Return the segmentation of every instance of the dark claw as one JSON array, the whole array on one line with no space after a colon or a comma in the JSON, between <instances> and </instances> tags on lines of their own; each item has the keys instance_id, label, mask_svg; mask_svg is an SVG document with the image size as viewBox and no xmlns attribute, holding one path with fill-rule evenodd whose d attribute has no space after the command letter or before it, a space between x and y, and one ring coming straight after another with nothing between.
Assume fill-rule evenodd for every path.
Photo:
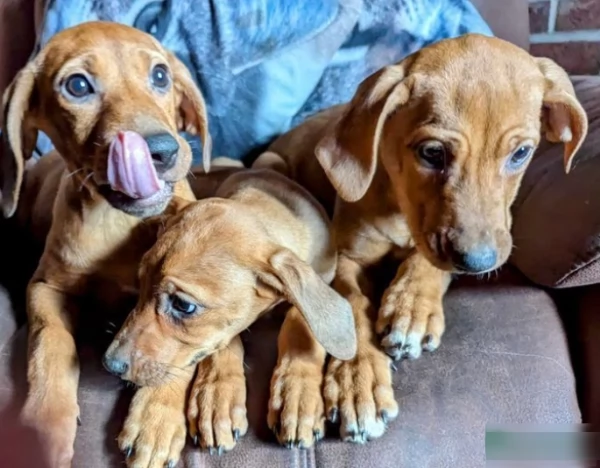
<instances>
[{"instance_id":1,"label":"dark claw","mask_svg":"<svg viewBox=\"0 0 600 468\"><path fill-rule=\"evenodd\" d=\"M357 434L357 432L353 430L352 431L348 431L348 435L353 439L355 439Z\"/></svg>"},{"instance_id":2,"label":"dark claw","mask_svg":"<svg viewBox=\"0 0 600 468\"><path fill-rule=\"evenodd\" d=\"M207 448L209 449L208 450L210 455L214 455L215 451L215 448L211 446Z\"/></svg>"},{"instance_id":3,"label":"dark claw","mask_svg":"<svg viewBox=\"0 0 600 468\"><path fill-rule=\"evenodd\" d=\"M328 418L330 422L335 423L337 423L338 419L338 409L336 408L332 408L329 413L329 414Z\"/></svg>"},{"instance_id":4,"label":"dark claw","mask_svg":"<svg viewBox=\"0 0 600 468\"><path fill-rule=\"evenodd\" d=\"M218 456L221 456L224 452L223 447L219 445L216 450Z\"/></svg>"},{"instance_id":5,"label":"dark claw","mask_svg":"<svg viewBox=\"0 0 600 468\"><path fill-rule=\"evenodd\" d=\"M387 425L389 421L389 416L386 410L382 410L380 413L380 417L384 424Z\"/></svg>"},{"instance_id":6,"label":"dark claw","mask_svg":"<svg viewBox=\"0 0 600 468\"><path fill-rule=\"evenodd\" d=\"M363 441L367 441L367 434L366 430L362 430L361 432L360 430L360 437Z\"/></svg>"},{"instance_id":7,"label":"dark claw","mask_svg":"<svg viewBox=\"0 0 600 468\"><path fill-rule=\"evenodd\" d=\"M233 432L233 437L235 442L239 442L238 441L240 437L240 430L238 429L234 429Z\"/></svg>"},{"instance_id":8,"label":"dark claw","mask_svg":"<svg viewBox=\"0 0 600 468\"><path fill-rule=\"evenodd\" d=\"M394 362L391 362L390 365L390 369L393 371L391 372L396 372L398 368L397 367Z\"/></svg>"},{"instance_id":9,"label":"dark claw","mask_svg":"<svg viewBox=\"0 0 600 468\"><path fill-rule=\"evenodd\" d=\"M278 437L281 429L280 423L278 422L273 426L272 430L276 437Z\"/></svg>"},{"instance_id":10,"label":"dark claw","mask_svg":"<svg viewBox=\"0 0 600 468\"><path fill-rule=\"evenodd\" d=\"M82 425L82 422L80 416L77 416L77 425L80 426Z\"/></svg>"},{"instance_id":11,"label":"dark claw","mask_svg":"<svg viewBox=\"0 0 600 468\"><path fill-rule=\"evenodd\" d=\"M131 446L129 446L124 449L124 453L126 458L130 458L133 452L133 447Z\"/></svg>"},{"instance_id":12,"label":"dark claw","mask_svg":"<svg viewBox=\"0 0 600 468\"><path fill-rule=\"evenodd\" d=\"M391 331L391 325L387 325L382 332L381 335L383 337L388 336Z\"/></svg>"},{"instance_id":13,"label":"dark claw","mask_svg":"<svg viewBox=\"0 0 600 468\"><path fill-rule=\"evenodd\" d=\"M290 439L286 443L286 448L290 449L294 447L294 441Z\"/></svg>"},{"instance_id":14,"label":"dark claw","mask_svg":"<svg viewBox=\"0 0 600 468\"><path fill-rule=\"evenodd\" d=\"M305 450L306 448L306 446L305 446L303 441L299 441L301 442L298 442L297 447L301 450Z\"/></svg>"},{"instance_id":15,"label":"dark claw","mask_svg":"<svg viewBox=\"0 0 600 468\"><path fill-rule=\"evenodd\" d=\"M321 440L323 436L322 435L321 431L317 429L316 428L313 432L313 436L315 440L316 441L317 441Z\"/></svg>"},{"instance_id":16,"label":"dark claw","mask_svg":"<svg viewBox=\"0 0 600 468\"><path fill-rule=\"evenodd\" d=\"M429 346L433 341L433 336L430 334L429 334L425 336L423 340L423 346Z\"/></svg>"},{"instance_id":17,"label":"dark claw","mask_svg":"<svg viewBox=\"0 0 600 468\"><path fill-rule=\"evenodd\" d=\"M199 442L199 439L197 434L193 436L193 442L195 446L198 446Z\"/></svg>"},{"instance_id":18,"label":"dark claw","mask_svg":"<svg viewBox=\"0 0 600 468\"><path fill-rule=\"evenodd\" d=\"M165 465L166 468L175 468L176 464L177 463L173 460L169 460Z\"/></svg>"}]
</instances>

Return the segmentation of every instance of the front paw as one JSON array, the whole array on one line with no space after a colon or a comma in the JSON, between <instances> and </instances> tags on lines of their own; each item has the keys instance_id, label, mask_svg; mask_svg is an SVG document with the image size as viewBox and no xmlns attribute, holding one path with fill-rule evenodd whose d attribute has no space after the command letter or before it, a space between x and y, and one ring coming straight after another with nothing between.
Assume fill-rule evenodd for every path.
<instances>
[{"instance_id":1,"label":"front paw","mask_svg":"<svg viewBox=\"0 0 600 468\"><path fill-rule=\"evenodd\" d=\"M373 345L367 345L362 348L354 359L347 361L332 359L328 366L325 378L324 395L328 420L334 423L340 421L340 435L343 440L358 443L364 443L372 439L380 437L385 433L387 423L398 416L398 406L395 400L392 386L391 365L390 359Z\"/></svg>"},{"instance_id":2,"label":"front paw","mask_svg":"<svg viewBox=\"0 0 600 468\"><path fill-rule=\"evenodd\" d=\"M170 388L143 387L137 390L131 403L128 415L123 428L118 438L118 446L126 456L128 468L175 468L185 444L186 433L185 416L185 400L178 389Z\"/></svg>"},{"instance_id":3,"label":"front paw","mask_svg":"<svg viewBox=\"0 0 600 468\"><path fill-rule=\"evenodd\" d=\"M49 468L70 468L74 454L74 444L79 417L79 405L67 405L59 398L53 398L51 402L40 400L29 396L21 414L21 419L24 425L31 427L38 433L41 439Z\"/></svg>"},{"instance_id":4,"label":"front paw","mask_svg":"<svg viewBox=\"0 0 600 468\"><path fill-rule=\"evenodd\" d=\"M209 357L205 362L201 363L198 368L198 373L192 387L188 408L187 416L190 435L196 444L208 450L210 454L216 454L220 455L233 449L240 437L247 433L248 425L246 413L246 383L243 368L228 369L226 365L212 364Z\"/></svg>"},{"instance_id":5,"label":"front paw","mask_svg":"<svg viewBox=\"0 0 600 468\"><path fill-rule=\"evenodd\" d=\"M445 326L441 295L435 294L429 294L425 291L418 290L419 286L411 283L404 288L400 285L391 286L384 295L378 316L376 329L381 338L381 345L386 353L394 360L409 359L415 359L421 356L422 351L434 351L439 347Z\"/></svg>"},{"instance_id":6,"label":"front paw","mask_svg":"<svg viewBox=\"0 0 600 468\"><path fill-rule=\"evenodd\" d=\"M288 447L308 448L321 439L325 432L325 421L324 404L322 394L323 371L322 366L287 358L283 358L275 370L271 382L271 395L269 403L268 424L280 443Z\"/></svg>"}]
</instances>

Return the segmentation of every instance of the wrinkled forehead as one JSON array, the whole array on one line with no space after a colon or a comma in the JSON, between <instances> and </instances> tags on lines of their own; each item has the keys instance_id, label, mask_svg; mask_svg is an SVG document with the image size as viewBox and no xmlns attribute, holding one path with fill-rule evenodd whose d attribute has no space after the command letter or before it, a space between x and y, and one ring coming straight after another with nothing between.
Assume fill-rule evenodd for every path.
<instances>
[{"instance_id":1,"label":"wrinkled forehead","mask_svg":"<svg viewBox=\"0 0 600 468\"><path fill-rule=\"evenodd\" d=\"M161 283L170 280L176 281L176 286L181 287L191 293L196 292L199 297L226 300L228 295L234 295L238 292L245 291L255 283L255 277L251 268L231 245L223 244L208 246L204 248L196 248L193 252L182 250L171 251L162 265L158 276Z\"/></svg>"},{"instance_id":2,"label":"wrinkled forehead","mask_svg":"<svg viewBox=\"0 0 600 468\"><path fill-rule=\"evenodd\" d=\"M414 95L421 98L432 107L428 110L432 116L457 122L476 119L483 119L492 125L498 123L514 123L539 119L544 89L544 78L536 62L528 53L513 46L509 47L487 39L470 39L458 43L463 47L448 47L444 44L417 58L411 68L411 73L414 77Z\"/></svg>"},{"instance_id":3,"label":"wrinkled forehead","mask_svg":"<svg viewBox=\"0 0 600 468\"><path fill-rule=\"evenodd\" d=\"M167 58L164 50L152 37L132 28L125 28L119 25L104 25L92 27L78 27L66 30L58 34L51 39L43 51L43 68L47 75L54 75L62 68L70 63L82 65L91 72L101 73L105 71L120 69L128 69L142 65L146 66L154 60L166 62Z\"/></svg>"}]
</instances>

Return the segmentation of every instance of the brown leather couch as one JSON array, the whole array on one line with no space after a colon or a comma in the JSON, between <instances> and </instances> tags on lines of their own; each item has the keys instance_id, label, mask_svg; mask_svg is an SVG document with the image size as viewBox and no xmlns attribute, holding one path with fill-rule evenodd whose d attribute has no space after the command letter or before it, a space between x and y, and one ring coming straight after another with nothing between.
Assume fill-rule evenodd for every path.
<instances>
[{"instance_id":1,"label":"brown leather couch","mask_svg":"<svg viewBox=\"0 0 600 468\"><path fill-rule=\"evenodd\" d=\"M539 423L546 424L591 422L600 405L597 389L600 385L600 374L592 368L593 358L600 350L600 340L594 339L600 329L600 315L595 312L600 302L600 285L573 286L567 289L545 288L536 285L514 267L508 265L493 280L462 279L454 283L445 301L448 326L441 349L416 361L401 363L393 380L401 412L384 437L362 446L339 442L335 428L328 428L328 437L313 449L305 450L280 448L267 428L266 420L269 379L276 357L276 335L281 318L276 315L260 321L245 338L247 354L248 403L250 431L231 453L217 458L188 445L181 466L234 468L241 467L457 467L465 468L485 466L485 425ZM103 370L100 361L102 346L85 344L81 348L82 373L79 395L83 422L77 435L74 468L100 468L124 466L115 441L132 392ZM25 431L16 431L11 423L22 403L26 389L25 376L26 331L18 292L10 299L5 290L0 290L0 409L0 466L39 467L39 463L27 461L37 450L34 437ZM528 46L527 0L475 0L476 4L497 35L524 47ZM16 269L25 260L14 252L14 240L3 239L1 245L6 251L5 284L16 283Z\"/></svg>"}]
</instances>

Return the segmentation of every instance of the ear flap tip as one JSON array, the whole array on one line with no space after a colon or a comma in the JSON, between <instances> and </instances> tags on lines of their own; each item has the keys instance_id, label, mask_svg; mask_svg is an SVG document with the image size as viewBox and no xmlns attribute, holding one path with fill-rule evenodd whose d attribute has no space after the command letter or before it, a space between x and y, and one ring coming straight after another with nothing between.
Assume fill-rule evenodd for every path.
<instances>
[{"instance_id":1,"label":"ear flap tip","mask_svg":"<svg viewBox=\"0 0 600 468\"><path fill-rule=\"evenodd\" d=\"M11 218L14 214L16 210L15 211L15 206L12 204L2 204L2 209L3 215L5 219Z\"/></svg>"}]
</instances>

